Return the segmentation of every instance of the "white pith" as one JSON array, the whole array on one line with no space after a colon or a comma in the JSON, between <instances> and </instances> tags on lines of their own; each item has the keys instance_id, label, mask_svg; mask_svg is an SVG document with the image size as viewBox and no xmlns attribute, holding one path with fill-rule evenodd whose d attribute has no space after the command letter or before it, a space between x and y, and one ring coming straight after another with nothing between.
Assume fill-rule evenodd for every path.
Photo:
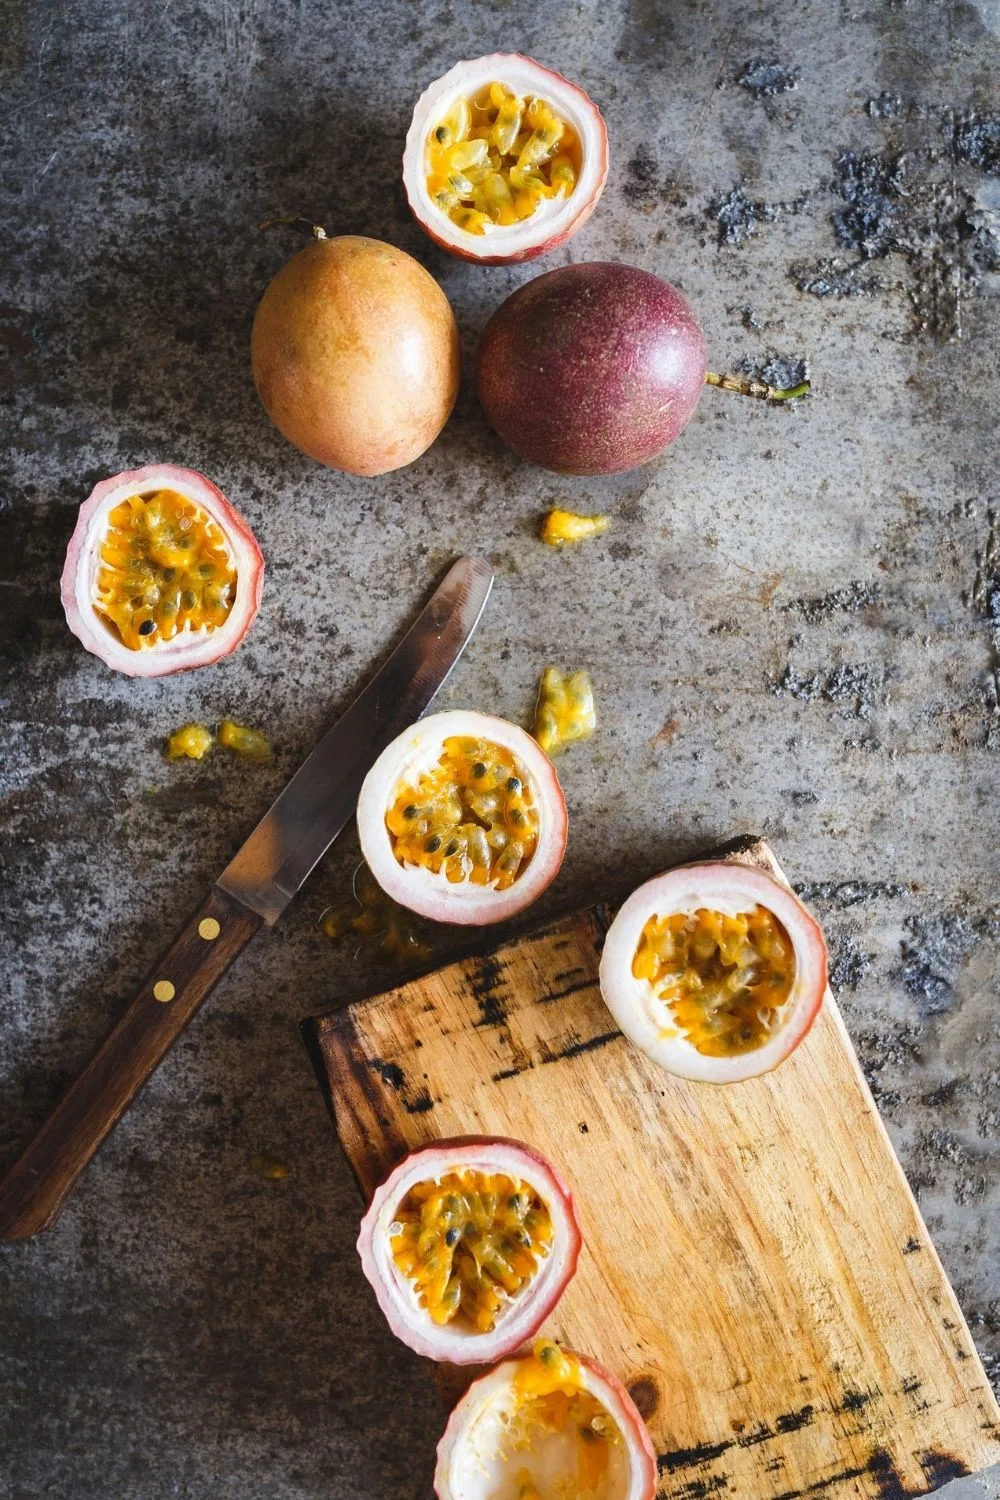
<instances>
[{"instance_id":1,"label":"white pith","mask_svg":"<svg viewBox=\"0 0 1000 1500\"><path fill-rule=\"evenodd\" d=\"M622 1389L581 1358L579 1386L601 1404L617 1432L617 1440L610 1445L608 1471L598 1489L581 1492L576 1487L577 1456L575 1431L557 1434L540 1431L528 1449L511 1443L511 1424L522 1401L514 1386L519 1361L507 1361L473 1384L454 1411L439 1448L434 1483L438 1500L518 1500L517 1473L526 1468L542 1496L565 1500L652 1500L656 1482L655 1462L637 1412Z\"/></svg>"},{"instance_id":2,"label":"white pith","mask_svg":"<svg viewBox=\"0 0 1000 1500\"><path fill-rule=\"evenodd\" d=\"M500 53L458 64L426 90L417 103L407 136L403 162L404 183L417 218L434 228L435 236L461 246L464 253L490 255L500 246L511 257L568 231L598 190L606 167L606 134L599 111L582 90L550 70L521 55ZM460 228L434 201L427 189L426 151L431 132L459 99L473 97L484 85L497 81L522 97L538 96L550 106L557 117L571 125L581 144L581 170L573 191L564 199L543 199L529 219L507 226L489 224L481 236Z\"/></svg>"},{"instance_id":3,"label":"white pith","mask_svg":"<svg viewBox=\"0 0 1000 1500\"><path fill-rule=\"evenodd\" d=\"M817 1011L826 983L826 950L817 925L794 895L762 872L737 863L720 862L677 869L649 881L632 894L619 911L608 932L600 966L602 996L625 1035L652 1059L672 1074L698 1081L735 1082L767 1072L784 1059L807 1031ZM729 1057L706 1057L677 1029L670 1025L669 1010L650 980L635 978L631 967L646 923L651 917L693 913L701 907L732 917L751 911L759 905L771 911L782 924L793 946L795 969L792 986L768 1041L752 1052Z\"/></svg>"},{"instance_id":4,"label":"white pith","mask_svg":"<svg viewBox=\"0 0 1000 1500\"><path fill-rule=\"evenodd\" d=\"M390 743L367 775L359 797L357 816L362 853L378 884L397 902L431 919L466 925L499 921L521 910L547 887L560 866L566 838L566 809L554 770L538 744L524 730L501 719L471 711L453 710L426 717ZM513 754L525 786L531 793L538 819L537 843L531 859L507 889L497 890L495 883L449 882L443 870L435 872L424 866L399 863L385 819L402 785L414 783L438 763L445 740L452 737L482 739L496 744Z\"/></svg>"},{"instance_id":5,"label":"white pith","mask_svg":"<svg viewBox=\"0 0 1000 1500\"><path fill-rule=\"evenodd\" d=\"M73 576L63 578L63 601L72 627L87 647L110 665L130 675L155 675L161 668L151 671L153 657L170 671L203 664L230 653L241 640L257 608L253 597L259 589L260 558L233 523L233 514L211 484L198 474L171 466L155 467L123 474L104 491L88 515L81 511L82 533L72 538L67 563ZM187 620L170 640L153 635L136 650L126 646L111 623L96 608L100 593L98 578L103 565L99 550L108 532L110 512L132 496L152 494L156 489L168 489L183 495L215 522L222 531L235 575L235 591L226 619L220 626L193 626Z\"/></svg>"},{"instance_id":6,"label":"white pith","mask_svg":"<svg viewBox=\"0 0 1000 1500\"><path fill-rule=\"evenodd\" d=\"M358 1244L363 1269L395 1334L421 1355L457 1364L486 1363L505 1357L533 1335L574 1271L581 1244L568 1192L545 1162L513 1141L494 1141L410 1154L376 1192L362 1223ZM413 1186L465 1170L502 1174L529 1185L549 1210L553 1234L548 1254L539 1260L538 1271L527 1286L500 1309L493 1331L477 1333L461 1317L439 1327L424 1308L413 1285L395 1264L389 1228L403 1199Z\"/></svg>"}]
</instances>

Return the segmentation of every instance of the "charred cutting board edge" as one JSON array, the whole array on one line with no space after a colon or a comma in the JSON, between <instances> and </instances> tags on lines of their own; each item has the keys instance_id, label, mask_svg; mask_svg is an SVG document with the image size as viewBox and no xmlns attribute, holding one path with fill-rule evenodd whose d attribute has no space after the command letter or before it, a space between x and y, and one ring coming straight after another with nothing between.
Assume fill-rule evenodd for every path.
<instances>
[{"instance_id":1,"label":"charred cutting board edge","mask_svg":"<svg viewBox=\"0 0 1000 1500\"><path fill-rule=\"evenodd\" d=\"M587 1245L578 1275L546 1327L556 1337L590 1350L628 1380L654 1436L663 1500L703 1500L726 1491L765 1500L909 1499L1000 1459L1000 1415L968 1330L894 1153L832 997L805 1042L775 1074L723 1090L667 1078L619 1035L600 999L595 973L606 924L600 907L519 935L329 1015L309 1018L302 1027L348 1160L365 1196L396 1160L423 1140L469 1132L521 1135L549 1151L575 1182ZM740 839L711 855L741 859L784 877L763 839ZM469 1373L435 1368L446 1394L454 1398Z\"/></svg>"}]
</instances>

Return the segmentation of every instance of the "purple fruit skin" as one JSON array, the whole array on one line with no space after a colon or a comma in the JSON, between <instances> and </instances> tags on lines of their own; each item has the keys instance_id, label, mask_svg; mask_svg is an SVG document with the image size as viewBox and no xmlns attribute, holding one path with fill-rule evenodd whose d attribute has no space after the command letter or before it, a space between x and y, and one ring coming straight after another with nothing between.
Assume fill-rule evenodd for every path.
<instances>
[{"instance_id":1,"label":"purple fruit skin","mask_svg":"<svg viewBox=\"0 0 1000 1500\"><path fill-rule=\"evenodd\" d=\"M515 291L489 320L479 347L476 377L479 399L492 426L518 454L544 468L563 474L588 475L626 471L651 460L678 436L692 416L705 384L706 354L705 336L685 298L670 284L647 271L617 263L581 263L546 272Z\"/></svg>"}]
</instances>

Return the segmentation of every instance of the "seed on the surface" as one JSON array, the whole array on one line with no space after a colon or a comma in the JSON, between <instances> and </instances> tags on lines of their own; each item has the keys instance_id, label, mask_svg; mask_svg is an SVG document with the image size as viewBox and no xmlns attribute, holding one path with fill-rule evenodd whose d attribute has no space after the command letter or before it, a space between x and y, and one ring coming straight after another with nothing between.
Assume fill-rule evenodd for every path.
<instances>
[{"instance_id":1,"label":"seed on the surface","mask_svg":"<svg viewBox=\"0 0 1000 1500\"><path fill-rule=\"evenodd\" d=\"M199 565L198 571L200 576L207 579L213 577L215 573L215 568L213 564L207 563Z\"/></svg>"},{"instance_id":2,"label":"seed on the surface","mask_svg":"<svg viewBox=\"0 0 1000 1500\"><path fill-rule=\"evenodd\" d=\"M445 1243L450 1247L455 1246L461 1238L462 1232L460 1228L454 1226L446 1232L445 1239Z\"/></svg>"},{"instance_id":3,"label":"seed on the surface","mask_svg":"<svg viewBox=\"0 0 1000 1500\"><path fill-rule=\"evenodd\" d=\"M433 853L440 849L442 841L439 836L435 835L426 840L425 848L428 853Z\"/></svg>"},{"instance_id":4,"label":"seed on the surface","mask_svg":"<svg viewBox=\"0 0 1000 1500\"><path fill-rule=\"evenodd\" d=\"M195 608L197 601L197 597L193 590L189 589L182 590L180 598L182 606L186 609L191 610Z\"/></svg>"},{"instance_id":5,"label":"seed on the surface","mask_svg":"<svg viewBox=\"0 0 1000 1500\"><path fill-rule=\"evenodd\" d=\"M402 815L406 820L411 820L417 816L417 807L411 803L404 807Z\"/></svg>"},{"instance_id":6,"label":"seed on the surface","mask_svg":"<svg viewBox=\"0 0 1000 1500\"><path fill-rule=\"evenodd\" d=\"M452 839L445 848L444 852L446 857L449 857L457 853L459 846L458 840Z\"/></svg>"},{"instance_id":7,"label":"seed on the surface","mask_svg":"<svg viewBox=\"0 0 1000 1500\"><path fill-rule=\"evenodd\" d=\"M519 793L522 789L522 783L520 777L513 775L507 778L506 785L507 789L514 793Z\"/></svg>"},{"instance_id":8,"label":"seed on the surface","mask_svg":"<svg viewBox=\"0 0 1000 1500\"><path fill-rule=\"evenodd\" d=\"M146 618L138 627L138 635L146 637L152 634L156 628L155 623L152 619Z\"/></svg>"},{"instance_id":9,"label":"seed on the surface","mask_svg":"<svg viewBox=\"0 0 1000 1500\"><path fill-rule=\"evenodd\" d=\"M487 766L483 761L477 761L472 768L472 774L474 778L481 779L487 775Z\"/></svg>"}]
</instances>

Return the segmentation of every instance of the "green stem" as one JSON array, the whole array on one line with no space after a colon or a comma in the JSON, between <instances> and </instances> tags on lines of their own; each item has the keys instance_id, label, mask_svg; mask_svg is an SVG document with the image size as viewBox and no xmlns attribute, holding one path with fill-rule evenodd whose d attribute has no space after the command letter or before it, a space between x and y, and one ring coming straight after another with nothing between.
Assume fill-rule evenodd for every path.
<instances>
[{"instance_id":1,"label":"green stem","mask_svg":"<svg viewBox=\"0 0 1000 1500\"><path fill-rule=\"evenodd\" d=\"M705 378L706 384L743 395L772 402L783 402L797 399L809 393L812 386L807 379L789 389L778 389L755 377L707 372Z\"/></svg>"},{"instance_id":2,"label":"green stem","mask_svg":"<svg viewBox=\"0 0 1000 1500\"><path fill-rule=\"evenodd\" d=\"M319 240L327 239L326 230L321 226L315 225L307 218L300 216L279 216L265 220L258 225L259 230L267 230L273 227L280 226L292 227Z\"/></svg>"}]
</instances>

